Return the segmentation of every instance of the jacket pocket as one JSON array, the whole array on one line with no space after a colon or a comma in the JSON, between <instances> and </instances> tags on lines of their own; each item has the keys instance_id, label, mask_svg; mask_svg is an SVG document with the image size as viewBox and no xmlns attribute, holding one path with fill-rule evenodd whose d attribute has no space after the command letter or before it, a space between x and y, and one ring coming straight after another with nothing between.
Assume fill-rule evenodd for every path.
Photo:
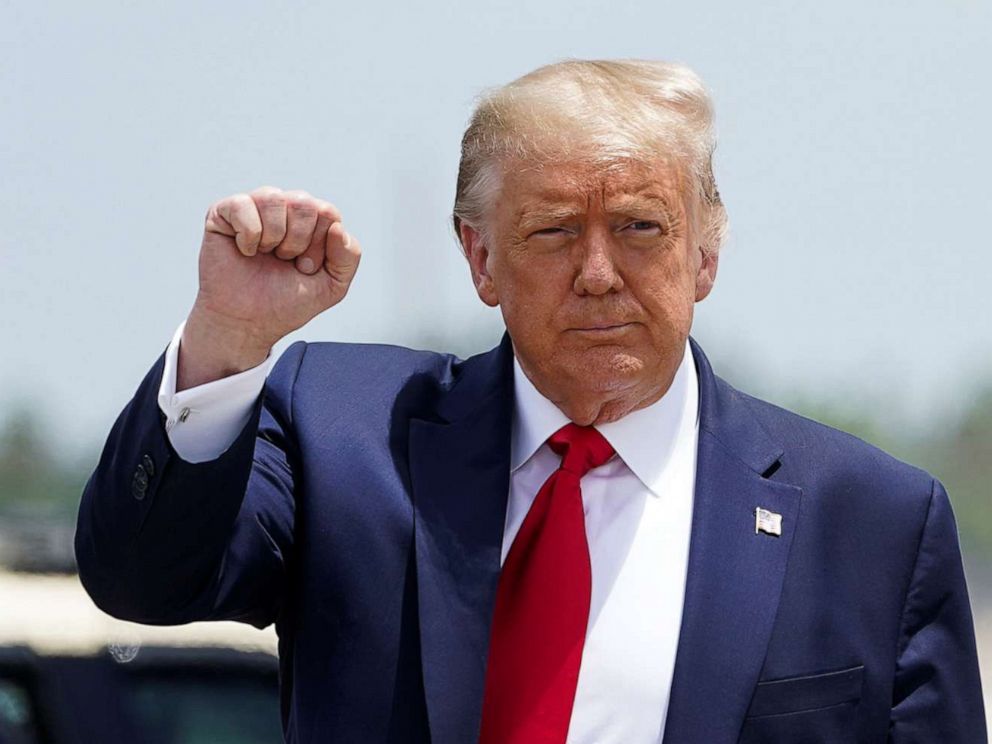
<instances>
[{"instance_id":1,"label":"jacket pocket","mask_svg":"<svg viewBox=\"0 0 992 744\"><path fill-rule=\"evenodd\" d=\"M794 744L799 741L805 744L843 744L856 741L856 709L861 697L863 677L863 664L840 670L757 683L743 728L739 744Z\"/></svg>"}]
</instances>

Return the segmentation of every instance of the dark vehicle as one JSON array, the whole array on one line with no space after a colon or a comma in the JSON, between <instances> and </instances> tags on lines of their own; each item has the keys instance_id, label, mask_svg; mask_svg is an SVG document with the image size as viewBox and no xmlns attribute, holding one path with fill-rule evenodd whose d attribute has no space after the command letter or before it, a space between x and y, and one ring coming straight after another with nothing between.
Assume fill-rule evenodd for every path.
<instances>
[{"instance_id":1,"label":"dark vehicle","mask_svg":"<svg viewBox=\"0 0 992 744\"><path fill-rule=\"evenodd\" d=\"M273 635L235 624L203 624L174 628L153 628L118 622L100 613L86 598L74 577L31 577L0 573L0 744L282 744Z\"/></svg>"},{"instance_id":2,"label":"dark vehicle","mask_svg":"<svg viewBox=\"0 0 992 744\"><path fill-rule=\"evenodd\" d=\"M25 649L0 649L0 744L277 744L282 741L277 708L277 664L271 655L224 649L143 648L134 660L123 664L111 650L95 656L39 656Z\"/></svg>"}]
</instances>

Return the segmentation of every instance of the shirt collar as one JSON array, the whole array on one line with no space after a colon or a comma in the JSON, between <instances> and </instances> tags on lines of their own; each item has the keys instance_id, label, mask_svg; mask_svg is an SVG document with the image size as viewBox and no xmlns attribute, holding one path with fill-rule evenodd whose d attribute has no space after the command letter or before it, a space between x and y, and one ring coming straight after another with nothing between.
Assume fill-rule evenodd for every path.
<instances>
[{"instance_id":1,"label":"shirt collar","mask_svg":"<svg viewBox=\"0 0 992 744\"><path fill-rule=\"evenodd\" d=\"M661 495L666 469L681 448L694 444L698 417L698 381L691 350L687 341L682 359L668 391L655 403L632 412L617 421L595 427L607 440L627 466L647 488L657 495ZM569 422L567 416L535 388L514 357L514 410L511 449L511 471L515 471L527 462L554 432Z\"/></svg>"}]
</instances>

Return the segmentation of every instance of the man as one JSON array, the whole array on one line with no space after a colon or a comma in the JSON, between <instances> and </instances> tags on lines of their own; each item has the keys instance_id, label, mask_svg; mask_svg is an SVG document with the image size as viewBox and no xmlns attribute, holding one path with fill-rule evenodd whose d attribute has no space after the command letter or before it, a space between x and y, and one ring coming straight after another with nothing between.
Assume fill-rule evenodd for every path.
<instances>
[{"instance_id":1,"label":"man","mask_svg":"<svg viewBox=\"0 0 992 744\"><path fill-rule=\"evenodd\" d=\"M303 193L267 188L222 199L208 211L200 260L200 289L191 313L117 422L81 505L76 546L82 580L99 606L118 616L151 624L225 618L278 627L284 723L287 741L485 743L982 742L985 736L974 636L952 514L941 484L862 442L744 395L717 378L689 335L694 307L713 287L726 220L710 166L713 145L710 102L698 78L683 66L648 62L566 62L538 70L483 98L464 137L453 219L480 299L503 313L508 332L499 348L469 359L374 345L294 343L264 380L272 344L345 296L361 254L333 205Z\"/></svg>"}]
</instances>

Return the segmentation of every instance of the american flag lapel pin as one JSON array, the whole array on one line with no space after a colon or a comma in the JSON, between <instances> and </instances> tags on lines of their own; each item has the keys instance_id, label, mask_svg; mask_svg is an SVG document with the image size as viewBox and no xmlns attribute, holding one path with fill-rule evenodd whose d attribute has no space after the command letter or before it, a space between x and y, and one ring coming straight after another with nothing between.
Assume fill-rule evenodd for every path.
<instances>
[{"instance_id":1,"label":"american flag lapel pin","mask_svg":"<svg viewBox=\"0 0 992 744\"><path fill-rule=\"evenodd\" d=\"M755 534L762 532L769 535L779 537L782 533L782 515L765 509L758 506L755 510Z\"/></svg>"}]
</instances>

